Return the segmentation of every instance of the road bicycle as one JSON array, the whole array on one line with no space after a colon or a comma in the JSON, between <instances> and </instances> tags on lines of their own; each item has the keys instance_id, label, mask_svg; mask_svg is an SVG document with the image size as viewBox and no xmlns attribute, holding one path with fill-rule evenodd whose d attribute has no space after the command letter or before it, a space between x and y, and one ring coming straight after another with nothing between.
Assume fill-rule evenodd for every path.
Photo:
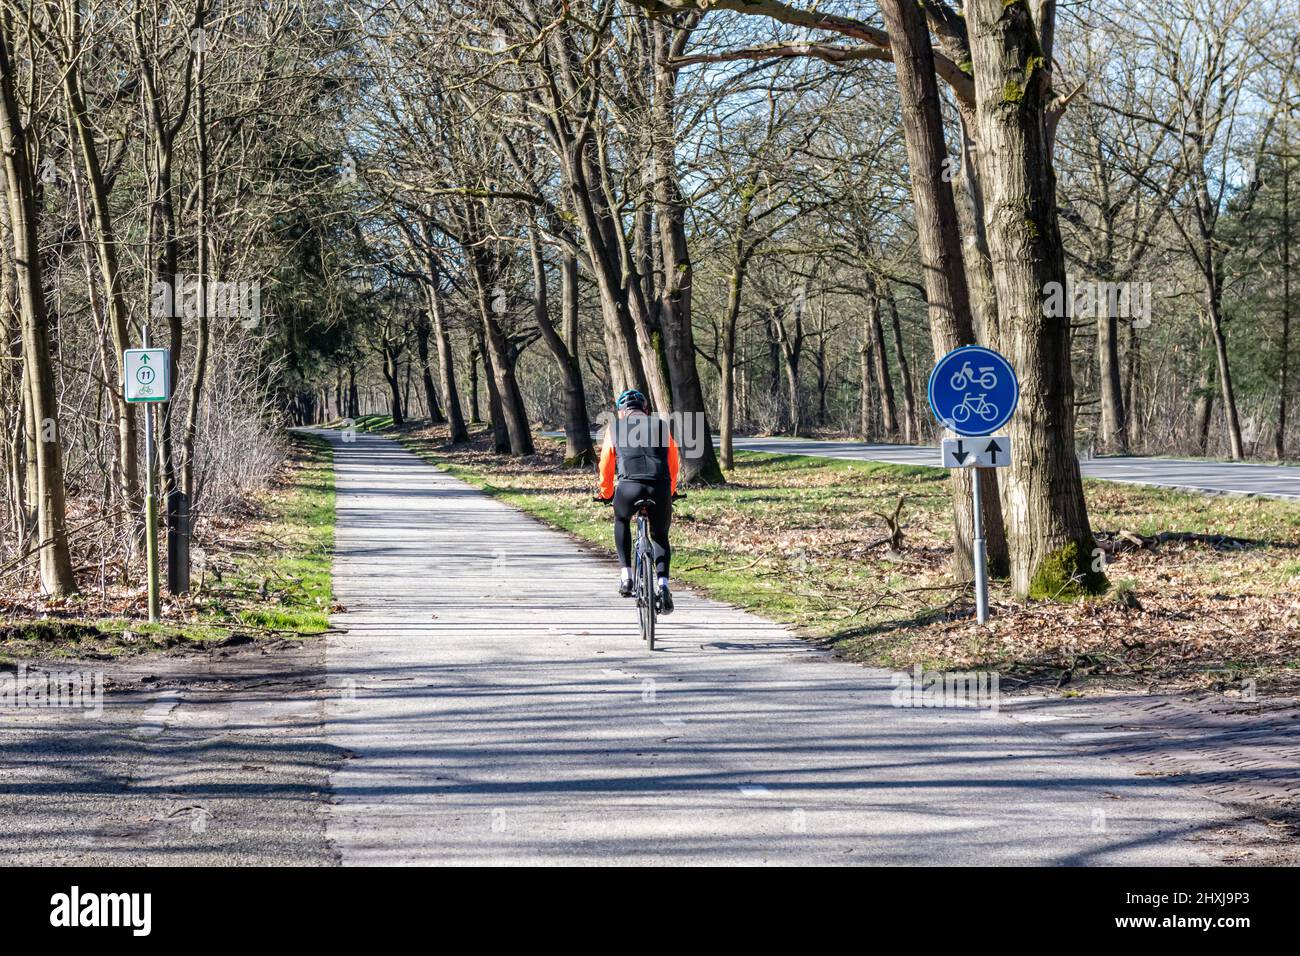
<instances>
[{"instance_id":1,"label":"road bicycle","mask_svg":"<svg viewBox=\"0 0 1300 956\"><path fill-rule=\"evenodd\" d=\"M978 377L974 372L970 363L966 362L957 373L953 375L950 381L951 386L954 391L964 391L972 384L976 384L980 387L990 390L995 389L997 382L994 366L980 367Z\"/></svg>"},{"instance_id":2,"label":"road bicycle","mask_svg":"<svg viewBox=\"0 0 1300 956\"><path fill-rule=\"evenodd\" d=\"M647 650L653 652L655 644L655 632L658 613L660 609L655 579L654 552L649 530L649 510L657 503L652 499L640 499L634 503L636 530L633 571L641 637L646 644Z\"/></svg>"},{"instance_id":3,"label":"road bicycle","mask_svg":"<svg viewBox=\"0 0 1300 956\"><path fill-rule=\"evenodd\" d=\"M661 609L656 584L656 570L653 544L650 533L650 510L656 506L656 500L649 498L642 498L633 503L636 534L633 557L633 575L640 633L648 651L654 651L657 618ZM611 505L611 500L596 497L592 500ZM672 496L673 502L685 498L684 493Z\"/></svg>"}]
</instances>

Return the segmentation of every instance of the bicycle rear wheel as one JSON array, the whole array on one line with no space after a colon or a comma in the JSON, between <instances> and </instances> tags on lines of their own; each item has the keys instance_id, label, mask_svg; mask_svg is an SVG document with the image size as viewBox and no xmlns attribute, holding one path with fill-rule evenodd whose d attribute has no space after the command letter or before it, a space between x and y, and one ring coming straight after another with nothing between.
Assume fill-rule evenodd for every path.
<instances>
[{"instance_id":1,"label":"bicycle rear wheel","mask_svg":"<svg viewBox=\"0 0 1300 956\"><path fill-rule=\"evenodd\" d=\"M646 644L648 651L653 651L655 644L656 608L656 597L654 587L654 561L647 549L639 553L637 572L642 637Z\"/></svg>"}]
</instances>

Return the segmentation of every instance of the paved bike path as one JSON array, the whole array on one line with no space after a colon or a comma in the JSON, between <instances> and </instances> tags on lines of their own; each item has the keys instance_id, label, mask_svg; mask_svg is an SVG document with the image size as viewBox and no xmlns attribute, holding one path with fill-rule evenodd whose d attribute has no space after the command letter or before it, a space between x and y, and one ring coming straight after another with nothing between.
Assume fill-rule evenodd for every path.
<instances>
[{"instance_id":1,"label":"paved bike path","mask_svg":"<svg viewBox=\"0 0 1300 956\"><path fill-rule=\"evenodd\" d=\"M1007 713L893 707L891 674L832 660L772 623L722 604L679 591L676 613L660 622L661 651L643 652L631 603L617 598L615 563L421 461L391 439L322 431L334 443L337 505L334 593L343 606L328 643L326 737L349 756L333 776L328 831L345 864L508 863L931 863L1194 864L1214 862L1228 811L1200 795L1101 756L1102 749L1041 732Z\"/></svg>"}]
</instances>

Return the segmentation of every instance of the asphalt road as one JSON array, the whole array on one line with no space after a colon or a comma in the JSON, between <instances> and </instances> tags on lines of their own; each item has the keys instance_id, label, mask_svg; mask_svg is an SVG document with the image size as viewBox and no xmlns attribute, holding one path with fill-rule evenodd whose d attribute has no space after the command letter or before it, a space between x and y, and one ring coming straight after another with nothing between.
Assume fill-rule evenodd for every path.
<instances>
[{"instance_id":1,"label":"asphalt road","mask_svg":"<svg viewBox=\"0 0 1300 956\"><path fill-rule=\"evenodd\" d=\"M1300 501L1300 467L1209 460L1136 457L1104 457L1082 460L1081 465L1084 476L1096 479L1216 494L1250 495ZM737 437L732 440L736 449L775 454L792 454L850 460L869 460L899 464L940 466L940 453L938 447L931 446L775 437ZM544 432L548 437L563 438L563 432Z\"/></svg>"},{"instance_id":2,"label":"asphalt road","mask_svg":"<svg viewBox=\"0 0 1300 956\"><path fill-rule=\"evenodd\" d=\"M1080 461L1084 477L1127 483L1165 487L1200 492L1263 496L1300 501L1300 467L1214 461L1210 460L1131 457L1103 457ZM936 447L806 439L737 437L733 440L734 448L778 454L794 454L842 459L882 461L901 464L940 465L940 454Z\"/></svg>"},{"instance_id":3,"label":"asphalt road","mask_svg":"<svg viewBox=\"0 0 1300 956\"><path fill-rule=\"evenodd\" d=\"M554 863L1200 864L1221 859L1216 835L1238 822L1233 812L1192 790L1105 756L1116 731L1056 736L1002 711L895 707L892 674L832 660L782 628L729 606L683 592L661 627L661 650L647 655L637 635L634 607L616 596L614 563L422 462L390 439L335 433L337 515L335 593L342 605L327 647L326 744L348 756L332 774L326 831L343 864Z\"/></svg>"},{"instance_id":4,"label":"asphalt road","mask_svg":"<svg viewBox=\"0 0 1300 956\"><path fill-rule=\"evenodd\" d=\"M87 676L87 686L102 681L100 707L50 707L35 701L18 707L0 705L0 866L333 865L338 857L327 844L322 809L327 796L327 769L344 758L321 741L324 641L269 648L262 647L113 660L32 662L0 669L0 679L30 684L43 671Z\"/></svg>"}]
</instances>

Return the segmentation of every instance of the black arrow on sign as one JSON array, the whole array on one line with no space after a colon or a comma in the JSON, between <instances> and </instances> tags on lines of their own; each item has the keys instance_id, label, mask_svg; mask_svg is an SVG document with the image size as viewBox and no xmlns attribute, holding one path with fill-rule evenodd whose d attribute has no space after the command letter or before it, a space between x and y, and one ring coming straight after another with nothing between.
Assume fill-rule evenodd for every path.
<instances>
[{"instance_id":1,"label":"black arrow on sign","mask_svg":"<svg viewBox=\"0 0 1300 956\"><path fill-rule=\"evenodd\" d=\"M953 453L953 457L959 464L963 463L968 454L964 449L962 440L957 440L957 450Z\"/></svg>"},{"instance_id":2,"label":"black arrow on sign","mask_svg":"<svg viewBox=\"0 0 1300 956\"><path fill-rule=\"evenodd\" d=\"M991 454L991 460L996 466L997 456L1002 449L995 439L990 441L989 445L986 447L985 452Z\"/></svg>"}]
</instances>

